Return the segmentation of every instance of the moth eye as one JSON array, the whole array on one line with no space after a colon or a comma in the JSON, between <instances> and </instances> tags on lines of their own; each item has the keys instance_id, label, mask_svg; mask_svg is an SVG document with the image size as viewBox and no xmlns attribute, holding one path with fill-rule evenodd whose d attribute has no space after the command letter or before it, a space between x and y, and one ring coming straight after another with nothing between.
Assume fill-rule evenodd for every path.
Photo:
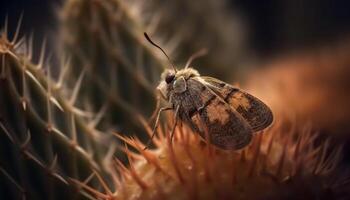
<instances>
[{"instance_id":1,"label":"moth eye","mask_svg":"<svg viewBox=\"0 0 350 200\"><path fill-rule=\"evenodd\" d=\"M168 74L165 79L165 82L168 84L172 82L174 80L175 76L174 74Z\"/></svg>"}]
</instances>

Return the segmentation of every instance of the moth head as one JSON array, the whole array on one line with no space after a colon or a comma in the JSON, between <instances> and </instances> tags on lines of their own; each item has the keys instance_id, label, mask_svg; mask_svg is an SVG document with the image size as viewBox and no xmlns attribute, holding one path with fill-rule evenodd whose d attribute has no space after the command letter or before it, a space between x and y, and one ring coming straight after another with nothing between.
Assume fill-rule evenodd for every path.
<instances>
[{"instance_id":1,"label":"moth head","mask_svg":"<svg viewBox=\"0 0 350 200\"><path fill-rule=\"evenodd\" d=\"M162 73L161 77L161 81L164 81L167 85L171 84L178 79L185 78L183 79L187 80L192 77L195 77L200 76L197 70L196 70L192 68L184 68L186 69L182 69L175 72L175 71L171 69L167 69Z\"/></svg>"},{"instance_id":2,"label":"moth head","mask_svg":"<svg viewBox=\"0 0 350 200\"><path fill-rule=\"evenodd\" d=\"M187 90L187 85L186 81L190 78L192 77L199 76L199 75L198 71L193 69L194 68L189 68L189 66L194 59L201 56L205 55L208 51L205 49L203 49L192 55L187 62L184 68L180 70L177 70L175 66L163 49L152 41L147 34L148 33L144 33L145 38L153 45L163 52L163 53L168 59L171 64L171 68L165 70L162 74L160 83L157 88L161 93L164 98L167 99L169 98L169 93L172 92L177 93L181 93Z\"/></svg>"},{"instance_id":3,"label":"moth head","mask_svg":"<svg viewBox=\"0 0 350 200\"><path fill-rule=\"evenodd\" d=\"M164 71L161 76L161 80L165 81L166 84L170 84L175 80L176 72L174 70L170 70L168 69Z\"/></svg>"},{"instance_id":4,"label":"moth head","mask_svg":"<svg viewBox=\"0 0 350 200\"><path fill-rule=\"evenodd\" d=\"M169 97L169 93L171 92L178 93L182 93L186 91L187 89L187 85L186 81L191 78L200 76L197 70L196 70L192 68L184 68L186 69L182 69L175 72L174 70L170 69L165 70L162 74L160 83L157 88L163 95L166 99Z\"/></svg>"},{"instance_id":5,"label":"moth head","mask_svg":"<svg viewBox=\"0 0 350 200\"><path fill-rule=\"evenodd\" d=\"M174 70L170 69L166 69L161 75L161 79L159 84L157 88L161 93L164 98L167 99L168 99L169 95L169 93L172 89L173 88L172 85L176 80L176 72Z\"/></svg>"}]
</instances>

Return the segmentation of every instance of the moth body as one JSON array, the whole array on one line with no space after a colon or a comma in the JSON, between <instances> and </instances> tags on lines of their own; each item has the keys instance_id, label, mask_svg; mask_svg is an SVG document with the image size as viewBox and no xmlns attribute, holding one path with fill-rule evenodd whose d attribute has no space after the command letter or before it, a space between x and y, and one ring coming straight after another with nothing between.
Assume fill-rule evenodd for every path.
<instances>
[{"instance_id":1,"label":"moth body","mask_svg":"<svg viewBox=\"0 0 350 200\"><path fill-rule=\"evenodd\" d=\"M170 104L172 109L176 111L175 117L189 125L192 129L200 134L205 139L207 135L211 143L223 149L239 149L244 147L251 142L253 132L267 127L272 121L272 114L269 108L258 99L226 83L210 77L201 77L197 70L190 68L186 68L176 72L173 70L165 70L161 76L161 80L157 88L161 93L164 99Z\"/></svg>"},{"instance_id":2,"label":"moth body","mask_svg":"<svg viewBox=\"0 0 350 200\"><path fill-rule=\"evenodd\" d=\"M224 149L234 150L243 148L249 144L252 138L253 133L264 129L270 125L274 119L270 108L257 98L243 91L215 78L200 76L197 70L189 67L193 59L206 54L206 50L204 49L191 56L183 69L177 70L163 49L152 41L146 33L144 33L145 38L153 45L161 50L171 63L173 67L165 70L162 74L160 83L157 88L162 96L171 106L159 108L151 139L154 137L156 128L159 122L160 112L170 109L174 111L175 122L171 131L171 138L173 137L174 131L178 121L179 120L186 123L203 138L212 144Z\"/></svg>"}]
</instances>

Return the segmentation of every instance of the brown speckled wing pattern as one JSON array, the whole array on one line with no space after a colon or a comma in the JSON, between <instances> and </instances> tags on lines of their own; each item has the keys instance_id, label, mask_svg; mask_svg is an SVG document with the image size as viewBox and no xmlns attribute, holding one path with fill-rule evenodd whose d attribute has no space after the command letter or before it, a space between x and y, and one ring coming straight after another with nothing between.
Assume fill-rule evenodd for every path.
<instances>
[{"instance_id":1,"label":"brown speckled wing pattern","mask_svg":"<svg viewBox=\"0 0 350 200\"><path fill-rule=\"evenodd\" d=\"M234 108L249 124L254 132L262 130L266 128L271 124L273 120L273 116L272 112L269 107L257 98L239 89L234 87L231 85L217 79L210 77L201 77L208 85L212 90Z\"/></svg>"},{"instance_id":2,"label":"brown speckled wing pattern","mask_svg":"<svg viewBox=\"0 0 350 200\"><path fill-rule=\"evenodd\" d=\"M204 138L208 135L212 144L224 149L234 149L234 150L242 148L249 144L252 138L252 129L243 117L231 106L222 98L212 91L208 86L197 80L193 79L189 79L187 82L188 89L184 93L178 94L174 93L171 98L171 102L175 105L180 105L179 116L181 120L185 122L196 131Z\"/></svg>"}]
</instances>

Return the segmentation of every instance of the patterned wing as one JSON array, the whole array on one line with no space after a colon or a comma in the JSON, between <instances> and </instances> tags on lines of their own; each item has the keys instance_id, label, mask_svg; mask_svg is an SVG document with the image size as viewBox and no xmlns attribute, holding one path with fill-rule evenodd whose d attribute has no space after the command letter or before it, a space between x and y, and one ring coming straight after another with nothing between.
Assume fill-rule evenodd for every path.
<instances>
[{"instance_id":1,"label":"patterned wing","mask_svg":"<svg viewBox=\"0 0 350 200\"><path fill-rule=\"evenodd\" d=\"M200 77L208 84L205 84L209 87L226 102L232 106L249 124L255 132L262 130L266 128L271 124L273 120L273 116L272 112L269 107L257 98L239 89L234 87L231 85L217 79L210 77Z\"/></svg>"},{"instance_id":2,"label":"patterned wing","mask_svg":"<svg viewBox=\"0 0 350 200\"><path fill-rule=\"evenodd\" d=\"M221 148L234 150L242 148L249 144L252 138L252 130L249 125L233 108L217 95L209 88L197 80L189 79L187 83L188 88L185 93L179 95L181 103L180 109L184 109L180 113L180 118L187 123L204 138L208 135L211 143Z\"/></svg>"}]
</instances>

